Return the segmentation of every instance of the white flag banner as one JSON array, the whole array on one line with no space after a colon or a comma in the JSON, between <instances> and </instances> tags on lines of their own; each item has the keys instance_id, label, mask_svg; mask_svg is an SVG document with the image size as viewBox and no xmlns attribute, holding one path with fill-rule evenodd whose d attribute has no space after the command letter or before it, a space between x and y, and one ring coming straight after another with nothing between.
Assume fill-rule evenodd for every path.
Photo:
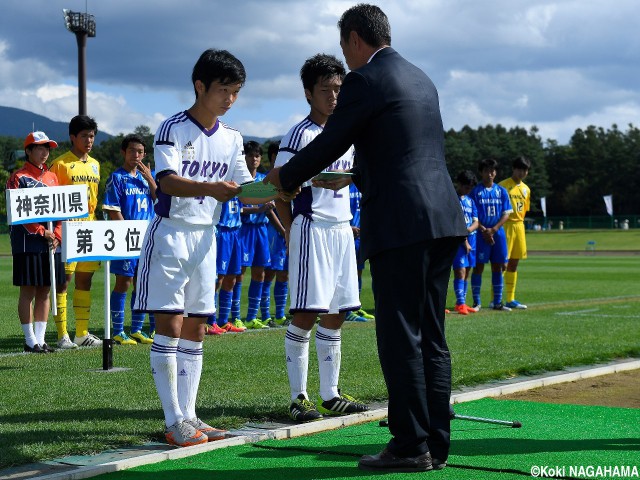
<instances>
[{"instance_id":1,"label":"white flag banner","mask_svg":"<svg viewBox=\"0 0 640 480\"><path fill-rule=\"evenodd\" d=\"M547 215L546 201L546 197L541 197L540 201L541 207L543 214L544 217L548 216Z\"/></svg>"},{"instance_id":2,"label":"white flag banner","mask_svg":"<svg viewBox=\"0 0 640 480\"><path fill-rule=\"evenodd\" d=\"M142 241L149 223L147 220L121 220L119 221L69 221L63 222L62 227L63 240L62 245L62 258L63 262L86 261L109 260L139 258L141 251Z\"/></svg>"},{"instance_id":3,"label":"white flag banner","mask_svg":"<svg viewBox=\"0 0 640 480\"><path fill-rule=\"evenodd\" d=\"M610 216L613 216L613 210L612 195L606 195L602 197L605 203L607 212Z\"/></svg>"},{"instance_id":4,"label":"white flag banner","mask_svg":"<svg viewBox=\"0 0 640 480\"><path fill-rule=\"evenodd\" d=\"M46 221L82 218L88 216L87 185L72 185L40 188L6 189L6 200L8 224L13 225Z\"/></svg>"}]
</instances>

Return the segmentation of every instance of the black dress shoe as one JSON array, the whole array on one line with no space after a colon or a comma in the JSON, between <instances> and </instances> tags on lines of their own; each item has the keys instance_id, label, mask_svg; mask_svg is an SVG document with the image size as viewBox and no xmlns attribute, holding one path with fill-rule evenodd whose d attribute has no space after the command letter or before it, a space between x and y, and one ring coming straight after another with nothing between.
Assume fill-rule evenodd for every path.
<instances>
[{"instance_id":1,"label":"black dress shoe","mask_svg":"<svg viewBox=\"0 0 640 480\"><path fill-rule=\"evenodd\" d=\"M39 344L35 344L33 347L29 347L25 342L24 347L24 352L31 353L46 353L41 347Z\"/></svg>"},{"instance_id":2,"label":"black dress shoe","mask_svg":"<svg viewBox=\"0 0 640 480\"><path fill-rule=\"evenodd\" d=\"M41 349L46 353L54 353L55 351L56 350L52 348L45 343L44 342L41 346Z\"/></svg>"},{"instance_id":3,"label":"black dress shoe","mask_svg":"<svg viewBox=\"0 0 640 480\"><path fill-rule=\"evenodd\" d=\"M432 462L433 470L441 470L445 468L447 464L447 462L439 459L437 458L432 458Z\"/></svg>"},{"instance_id":4,"label":"black dress shoe","mask_svg":"<svg viewBox=\"0 0 640 480\"><path fill-rule=\"evenodd\" d=\"M369 471L392 472L419 472L432 470L433 468L431 456L429 452L413 457L397 457L386 449L375 455L366 455L361 458L358 465L360 469Z\"/></svg>"}]
</instances>

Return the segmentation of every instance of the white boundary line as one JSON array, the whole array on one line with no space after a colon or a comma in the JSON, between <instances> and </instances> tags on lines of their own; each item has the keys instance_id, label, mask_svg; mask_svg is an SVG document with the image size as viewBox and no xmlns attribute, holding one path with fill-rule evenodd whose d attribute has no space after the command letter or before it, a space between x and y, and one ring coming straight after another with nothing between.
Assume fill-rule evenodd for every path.
<instances>
[{"instance_id":1,"label":"white boundary line","mask_svg":"<svg viewBox=\"0 0 640 480\"><path fill-rule=\"evenodd\" d=\"M222 448L246 444L269 439L287 439L387 418L387 407L358 414L324 419L320 421L277 428L269 430L250 429L237 430L238 436L197 446L173 449L158 453L153 453L110 462L104 464L80 467L70 471L42 475L30 478L45 480L77 480L89 478L99 475L169 460L175 460ZM568 373L554 374L536 379L452 395L452 404L462 403L489 397L495 397L561 383L596 377L608 374L640 369L640 359L631 359L612 364ZM17 476L14 478L27 478Z\"/></svg>"}]
</instances>

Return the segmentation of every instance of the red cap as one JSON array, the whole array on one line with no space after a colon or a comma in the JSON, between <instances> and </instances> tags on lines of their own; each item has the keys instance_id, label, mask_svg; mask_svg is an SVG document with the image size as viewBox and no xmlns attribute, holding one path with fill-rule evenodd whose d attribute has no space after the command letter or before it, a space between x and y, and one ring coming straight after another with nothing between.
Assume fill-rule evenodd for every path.
<instances>
[{"instance_id":1,"label":"red cap","mask_svg":"<svg viewBox=\"0 0 640 480\"><path fill-rule=\"evenodd\" d=\"M24 142L24 146L25 150L29 145L34 145L48 144L52 148L57 148L58 144L54 141L49 139L45 133L41 131L37 131L29 134L26 138Z\"/></svg>"}]
</instances>

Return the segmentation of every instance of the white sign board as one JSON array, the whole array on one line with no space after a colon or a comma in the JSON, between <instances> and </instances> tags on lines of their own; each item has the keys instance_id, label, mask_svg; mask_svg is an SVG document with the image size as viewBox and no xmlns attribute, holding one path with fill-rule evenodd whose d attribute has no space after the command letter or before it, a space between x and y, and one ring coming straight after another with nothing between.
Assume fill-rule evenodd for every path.
<instances>
[{"instance_id":1,"label":"white sign board","mask_svg":"<svg viewBox=\"0 0 640 480\"><path fill-rule=\"evenodd\" d=\"M7 189L6 194L7 216L9 225L80 218L88 217L88 210L87 189L86 185L73 185L69 186L62 186L41 188Z\"/></svg>"},{"instance_id":2,"label":"white sign board","mask_svg":"<svg viewBox=\"0 0 640 480\"><path fill-rule=\"evenodd\" d=\"M143 239L149 222L145 220L123 220L121 221L67 221L62 223L62 258L64 262L108 260L139 258Z\"/></svg>"}]
</instances>

